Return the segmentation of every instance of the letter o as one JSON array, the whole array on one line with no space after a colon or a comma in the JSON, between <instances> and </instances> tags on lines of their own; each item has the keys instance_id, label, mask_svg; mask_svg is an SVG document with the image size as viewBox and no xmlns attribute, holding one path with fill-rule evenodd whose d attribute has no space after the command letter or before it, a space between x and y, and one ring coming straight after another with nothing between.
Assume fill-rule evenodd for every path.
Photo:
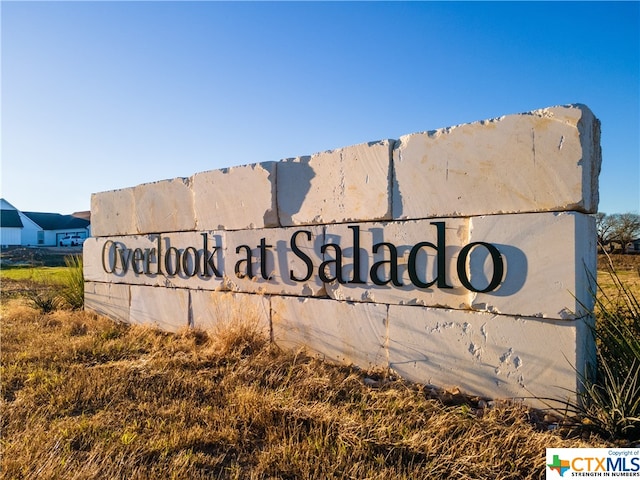
<instances>
[{"instance_id":1,"label":"letter o","mask_svg":"<svg viewBox=\"0 0 640 480\"><path fill-rule=\"evenodd\" d=\"M182 255L182 267L183 271L187 276L191 277L195 276L198 271L199 257L198 252L195 247L191 246L185 249ZM193 256L192 269L193 270L189 271L189 258L188 254L189 250L193 252Z\"/></svg>"},{"instance_id":2,"label":"letter o","mask_svg":"<svg viewBox=\"0 0 640 480\"><path fill-rule=\"evenodd\" d=\"M116 244L111 240L107 240L104 245L102 249L102 262L103 270L107 273L112 273L115 271L116 263L116 257L114 249L116 248ZM109 264L110 270L105 263L105 253L108 244L112 244L108 251Z\"/></svg>"},{"instance_id":3,"label":"letter o","mask_svg":"<svg viewBox=\"0 0 640 480\"><path fill-rule=\"evenodd\" d=\"M181 265L180 263L181 257L181 252L175 247L169 247L165 253L165 270L169 276L173 276L180 273L180 269ZM175 259L175 263L174 268L171 268L170 257L172 252L174 252Z\"/></svg>"},{"instance_id":4,"label":"letter o","mask_svg":"<svg viewBox=\"0 0 640 480\"><path fill-rule=\"evenodd\" d=\"M472 242L461 249L457 262L457 272L460 280L464 287L473 292L484 293L492 291L498 287L502 281L504 273L504 266L502 257L498 249L491 244L484 242ZM491 256L493 264L493 274L489 285L483 289L478 289L473 286L467 276L466 269L467 257L476 246L483 246L488 250Z\"/></svg>"}]
</instances>

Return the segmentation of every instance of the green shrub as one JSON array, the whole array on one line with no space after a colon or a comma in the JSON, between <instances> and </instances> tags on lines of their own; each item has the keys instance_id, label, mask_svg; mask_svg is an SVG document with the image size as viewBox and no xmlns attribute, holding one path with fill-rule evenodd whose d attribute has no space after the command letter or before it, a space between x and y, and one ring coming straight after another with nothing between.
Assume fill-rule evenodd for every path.
<instances>
[{"instance_id":1,"label":"green shrub","mask_svg":"<svg viewBox=\"0 0 640 480\"><path fill-rule=\"evenodd\" d=\"M64 302L73 309L82 309L84 305L84 288L83 263L81 255L65 256L65 264L67 268L64 273L63 280L63 286L60 294Z\"/></svg>"},{"instance_id":2,"label":"green shrub","mask_svg":"<svg viewBox=\"0 0 640 480\"><path fill-rule=\"evenodd\" d=\"M42 313L50 313L62 307L75 310L82 309L84 305L84 284L82 255L73 255L65 257L66 268L56 273L55 278L49 275L43 275L43 271L31 272L25 289L24 294L31 305Z\"/></svg>"}]
</instances>

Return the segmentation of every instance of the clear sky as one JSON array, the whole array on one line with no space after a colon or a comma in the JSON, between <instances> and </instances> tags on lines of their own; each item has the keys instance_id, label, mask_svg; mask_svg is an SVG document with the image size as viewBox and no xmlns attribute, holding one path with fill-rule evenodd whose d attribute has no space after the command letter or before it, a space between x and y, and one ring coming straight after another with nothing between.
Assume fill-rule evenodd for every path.
<instances>
[{"instance_id":1,"label":"clear sky","mask_svg":"<svg viewBox=\"0 0 640 480\"><path fill-rule=\"evenodd\" d=\"M141 2L1 2L2 196L20 210L66 213L90 209L90 194L229 166L282 159L361 143L573 102L586 104L602 122L603 165L600 180L600 210L611 214L640 210L640 77L640 11L638 2L447 3Z\"/></svg>"}]
</instances>

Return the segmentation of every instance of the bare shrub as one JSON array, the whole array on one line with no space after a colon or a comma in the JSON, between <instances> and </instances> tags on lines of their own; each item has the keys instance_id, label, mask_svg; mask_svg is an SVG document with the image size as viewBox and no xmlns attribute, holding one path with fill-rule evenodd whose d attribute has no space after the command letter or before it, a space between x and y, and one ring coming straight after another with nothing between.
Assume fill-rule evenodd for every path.
<instances>
[{"instance_id":1,"label":"bare shrub","mask_svg":"<svg viewBox=\"0 0 640 480\"><path fill-rule=\"evenodd\" d=\"M220 355L228 355L235 354L243 356L257 352L265 348L269 341L269 333L266 327L265 318L259 307L253 304L234 301L232 294L212 295L212 302L211 307L216 319L216 323L209 331L211 338L211 347Z\"/></svg>"}]
</instances>

